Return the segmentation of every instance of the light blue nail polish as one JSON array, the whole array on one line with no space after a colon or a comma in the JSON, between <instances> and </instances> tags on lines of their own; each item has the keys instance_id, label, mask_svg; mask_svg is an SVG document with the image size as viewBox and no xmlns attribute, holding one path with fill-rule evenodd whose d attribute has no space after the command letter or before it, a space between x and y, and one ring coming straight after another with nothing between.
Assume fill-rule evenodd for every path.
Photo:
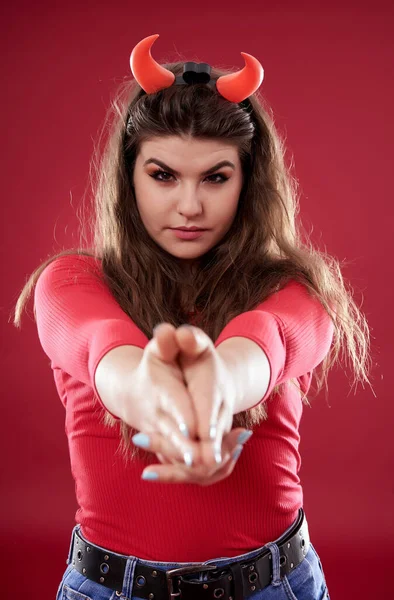
<instances>
[{"instance_id":1,"label":"light blue nail polish","mask_svg":"<svg viewBox=\"0 0 394 600\"><path fill-rule=\"evenodd\" d=\"M150 446L150 440L149 436L143 433L137 433L131 438L133 443L137 446L141 447L146 448Z\"/></svg>"},{"instance_id":2,"label":"light blue nail polish","mask_svg":"<svg viewBox=\"0 0 394 600\"><path fill-rule=\"evenodd\" d=\"M186 451L184 454L184 460L185 464L189 467L191 467L193 463L193 453L190 451Z\"/></svg>"},{"instance_id":3,"label":"light blue nail polish","mask_svg":"<svg viewBox=\"0 0 394 600\"><path fill-rule=\"evenodd\" d=\"M187 425L183 422L179 425L179 428L181 432L185 437L190 438L190 436Z\"/></svg>"},{"instance_id":4,"label":"light blue nail polish","mask_svg":"<svg viewBox=\"0 0 394 600\"><path fill-rule=\"evenodd\" d=\"M143 473L142 478L142 479L147 480L157 480L159 477L157 473L152 471L147 472Z\"/></svg>"},{"instance_id":5,"label":"light blue nail polish","mask_svg":"<svg viewBox=\"0 0 394 600\"><path fill-rule=\"evenodd\" d=\"M241 432L237 440L238 445L239 444L242 444L249 440L252 435L253 435L253 431L243 431L245 432Z\"/></svg>"},{"instance_id":6,"label":"light blue nail polish","mask_svg":"<svg viewBox=\"0 0 394 600\"><path fill-rule=\"evenodd\" d=\"M233 453L233 460L237 460L239 457L243 449L244 448L237 448Z\"/></svg>"}]
</instances>

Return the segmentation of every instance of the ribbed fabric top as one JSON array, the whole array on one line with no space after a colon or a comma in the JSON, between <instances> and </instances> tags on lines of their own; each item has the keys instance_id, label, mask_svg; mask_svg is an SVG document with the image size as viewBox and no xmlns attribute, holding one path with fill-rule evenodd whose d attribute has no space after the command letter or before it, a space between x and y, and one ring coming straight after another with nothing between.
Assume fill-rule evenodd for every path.
<instances>
[{"instance_id":1,"label":"ribbed fabric top","mask_svg":"<svg viewBox=\"0 0 394 600\"><path fill-rule=\"evenodd\" d=\"M268 389L261 402L267 401L275 385L286 382L282 395L274 395L267 404L268 419L255 428L254 434L245 446L232 474L218 483L209 486L147 482L140 478L146 463L139 458L126 465L119 451L119 426L108 428L102 422L104 407L94 383L95 370L102 357L114 347L126 344L144 348L149 340L121 308L99 276L102 263L96 258L69 254L56 259L45 268L36 285L34 296L38 335L45 354L50 358L57 391L65 409L65 429L68 440L71 467L79 507L74 517L87 539L112 551L153 561L170 562L195 562L221 557L231 557L251 551L278 537L294 521L303 502L302 489L298 473L301 463L299 452L299 424L302 412L301 392L287 380L294 377L303 394L309 390L313 369L321 363L330 349L334 329L331 319L318 300L312 297L304 286L293 280L281 290L272 294L254 310L242 313L228 323L215 342L215 347L229 337L240 336L254 340L266 352L271 368L271 377Z\"/></svg>"}]
</instances>

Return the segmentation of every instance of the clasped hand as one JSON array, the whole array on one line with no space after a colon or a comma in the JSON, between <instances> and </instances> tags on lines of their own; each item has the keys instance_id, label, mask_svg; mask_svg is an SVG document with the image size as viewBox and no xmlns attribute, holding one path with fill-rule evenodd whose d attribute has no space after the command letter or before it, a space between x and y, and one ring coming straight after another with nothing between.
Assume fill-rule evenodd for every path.
<instances>
[{"instance_id":1,"label":"clasped hand","mask_svg":"<svg viewBox=\"0 0 394 600\"><path fill-rule=\"evenodd\" d=\"M187 449L183 452L184 461L174 457L174 446L171 439L171 427L164 413L157 431L143 432L148 434L149 446L143 445L146 450L156 453L161 464L150 465L144 472L143 477L154 478L149 475L156 472L155 481L179 483L196 483L204 486L212 484L228 476L233 470L242 447L242 443L248 438L247 431L243 428L232 429L234 403L236 398L236 386L231 372L215 347L212 341L204 331L196 327L182 326L177 329L169 323L163 323L155 329L153 341L155 352L158 358L169 364L168 368L178 369L191 401L195 421L191 432L178 414L177 424L183 435L177 436L184 439L182 447ZM141 436L137 435L131 439L136 444ZM244 434L240 442L239 435Z\"/></svg>"}]
</instances>

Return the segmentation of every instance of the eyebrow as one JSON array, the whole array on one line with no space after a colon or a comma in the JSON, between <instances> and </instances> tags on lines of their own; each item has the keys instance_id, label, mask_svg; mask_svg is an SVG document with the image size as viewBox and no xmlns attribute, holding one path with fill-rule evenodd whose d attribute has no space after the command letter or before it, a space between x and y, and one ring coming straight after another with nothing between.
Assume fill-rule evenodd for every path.
<instances>
[{"instance_id":1,"label":"eyebrow","mask_svg":"<svg viewBox=\"0 0 394 600\"><path fill-rule=\"evenodd\" d=\"M173 169L158 159L154 158L149 158L144 162L143 167L151 163L156 164L161 167L165 170L174 174L178 176L181 174L174 169ZM203 175L208 175L212 173L218 169L224 166L229 166L235 169L235 165L231 161L227 160L223 160L218 163L212 167L200 174Z\"/></svg>"}]
</instances>

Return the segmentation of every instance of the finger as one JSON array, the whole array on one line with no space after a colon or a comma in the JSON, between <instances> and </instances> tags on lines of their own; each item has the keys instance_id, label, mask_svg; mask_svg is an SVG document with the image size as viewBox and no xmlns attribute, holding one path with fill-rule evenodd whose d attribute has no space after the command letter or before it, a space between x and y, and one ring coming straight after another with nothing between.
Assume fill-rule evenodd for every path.
<instances>
[{"instance_id":1,"label":"finger","mask_svg":"<svg viewBox=\"0 0 394 600\"><path fill-rule=\"evenodd\" d=\"M160 453L156 453L156 454L158 458L162 464L173 464L172 461L168 460L164 455Z\"/></svg>"},{"instance_id":2,"label":"finger","mask_svg":"<svg viewBox=\"0 0 394 600\"><path fill-rule=\"evenodd\" d=\"M157 425L158 432L151 433L150 449L154 443L155 445L153 451L157 451L161 452L171 459L185 460L186 464L190 465L193 459L198 453L198 443L182 434L179 429L174 423L174 421L168 413L159 410ZM187 459L186 453L191 454L191 458Z\"/></svg>"},{"instance_id":3,"label":"finger","mask_svg":"<svg viewBox=\"0 0 394 600\"><path fill-rule=\"evenodd\" d=\"M222 402L222 397L219 388L212 389L212 385L207 384L206 387L202 381L196 389L192 389L196 386L192 384L190 386L190 393L192 397L194 405L194 409L197 416L197 431L201 442L204 442L212 447L216 438L217 432L216 428L212 429L212 415L216 415L218 411L217 406L220 406ZM213 438L210 434L213 433Z\"/></svg>"},{"instance_id":4,"label":"finger","mask_svg":"<svg viewBox=\"0 0 394 600\"><path fill-rule=\"evenodd\" d=\"M164 483L194 483L203 486L211 485L229 476L234 469L239 457L235 459L232 455L230 460L211 475L202 474L198 474L197 469L187 469L181 465L151 465L143 471L142 477L143 476L150 473L155 473L158 477L149 481ZM241 448L241 454L242 452L242 446L238 446L237 448Z\"/></svg>"},{"instance_id":5,"label":"finger","mask_svg":"<svg viewBox=\"0 0 394 600\"><path fill-rule=\"evenodd\" d=\"M245 428L234 428L228 433L224 433L223 437L221 453L222 455L222 463L219 465L212 461L209 465L207 460L200 460L196 459L193 464L194 479L202 480L209 477L213 477L216 472L224 473L223 468L230 462L231 462L234 451L239 447L243 448L253 433ZM212 458L212 449L208 442L201 442L202 452ZM240 435L243 434L243 439L247 435L246 441L240 443ZM184 466L181 462L179 466ZM173 460L171 464L175 464Z\"/></svg>"},{"instance_id":6,"label":"finger","mask_svg":"<svg viewBox=\"0 0 394 600\"><path fill-rule=\"evenodd\" d=\"M175 333L176 329L171 323L161 323L155 327L153 341L152 345L155 353L160 359L166 362L171 362L175 360L180 350Z\"/></svg>"},{"instance_id":7,"label":"finger","mask_svg":"<svg viewBox=\"0 0 394 600\"><path fill-rule=\"evenodd\" d=\"M184 462L177 463L176 459L172 458L170 461L162 462L164 464L172 464L175 468L175 472L168 471L158 473L160 477L169 478L168 481L173 477L173 481L182 481L197 482L201 485L209 485L218 481L228 476L233 470L237 460L232 457L236 449L243 448L247 441L247 439L243 444L239 443L240 434L248 433L250 438L253 433L244 428L234 428L228 433L224 434L222 448L223 461L221 466L216 464L211 468L207 467L200 462L195 461L194 467L186 468ZM152 465L150 469L144 470L147 472L157 470L158 465ZM185 467L190 474L187 480L183 472ZM152 442L152 447L156 448L160 447L160 443ZM180 468L182 473L178 473ZM154 434L159 436L161 434Z\"/></svg>"},{"instance_id":8,"label":"finger","mask_svg":"<svg viewBox=\"0 0 394 600\"><path fill-rule=\"evenodd\" d=\"M253 434L253 432L244 428L234 428L228 433L224 434L223 439L223 446L227 452L232 453L235 449L237 445L245 446ZM248 438L244 442L240 442L239 438L242 433L243 435L243 439Z\"/></svg>"},{"instance_id":9,"label":"finger","mask_svg":"<svg viewBox=\"0 0 394 600\"><path fill-rule=\"evenodd\" d=\"M211 429L216 432L214 441L213 442L213 447L216 461L219 465L223 461L222 452L222 446L223 436L225 432L231 429L232 419L232 415L229 415L229 410L225 403L222 402L216 419L214 413L212 421L217 425Z\"/></svg>"},{"instance_id":10,"label":"finger","mask_svg":"<svg viewBox=\"0 0 394 600\"><path fill-rule=\"evenodd\" d=\"M220 414L224 415L220 419L217 432L217 437L214 441L208 440L200 440L200 458L196 460L196 464L201 464L211 473L221 468L231 458L231 454L239 443L239 438L240 434L248 431L244 428L237 428L233 429L228 433L226 427L227 420L224 411Z\"/></svg>"},{"instance_id":11,"label":"finger","mask_svg":"<svg viewBox=\"0 0 394 600\"><path fill-rule=\"evenodd\" d=\"M212 340L210 338L204 331L196 327L188 325L182 325L175 330L175 336L181 351L189 358L194 358L206 351L213 346Z\"/></svg>"},{"instance_id":12,"label":"finger","mask_svg":"<svg viewBox=\"0 0 394 600\"><path fill-rule=\"evenodd\" d=\"M185 387L183 382L179 382L174 379L170 384L168 389L160 389L159 404L158 410L164 417L171 420L174 431L178 434L179 432L188 439L195 439L196 433L196 414L192 399L189 392Z\"/></svg>"},{"instance_id":13,"label":"finger","mask_svg":"<svg viewBox=\"0 0 394 600\"><path fill-rule=\"evenodd\" d=\"M209 478L202 479L198 484L204 487L211 485L220 481L224 479L230 475L234 469L237 462L242 451L243 446L237 446L236 450L240 449L240 454L235 458L233 453L228 461L218 470Z\"/></svg>"},{"instance_id":14,"label":"finger","mask_svg":"<svg viewBox=\"0 0 394 600\"><path fill-rule=\"evenodd\" d=\"M152 432L148 433L140 432L132 437L133 444L158 455L160 461L165 464L169 463L174 464L177 462L183 462L187 466L193 465L193 459L198 453L197 442L191 442L187 443L185 438L183 444L178 444L177 440L166 432L166 427L161 427L165 433ZM160 422L164 422L163 418Z\"/></svg>"}]
</instances>

